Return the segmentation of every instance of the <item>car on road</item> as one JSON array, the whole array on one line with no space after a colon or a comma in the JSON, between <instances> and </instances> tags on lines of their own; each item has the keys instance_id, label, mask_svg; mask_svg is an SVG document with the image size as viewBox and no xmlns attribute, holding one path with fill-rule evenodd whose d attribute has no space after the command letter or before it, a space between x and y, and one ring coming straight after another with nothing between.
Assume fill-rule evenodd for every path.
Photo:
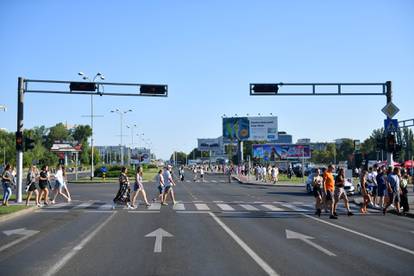
<instances>
[{"instance_id":1,"label":"car on road","mask_svg":"<svg viewBox=\"0 0 414 276\"><path fill-rule=\"evenodd\" d=\"M349 195L354 195L355 193L355 188L353 184L351 179L347 178L345 181L344 188L348 196ZM314 172L307 177L307 179L305 185L306 192L310 194L311 193L313 192L312 180L314 175ZM333 173L334 178L338 175L335 173Z\"/></svg>"}]
</instances>

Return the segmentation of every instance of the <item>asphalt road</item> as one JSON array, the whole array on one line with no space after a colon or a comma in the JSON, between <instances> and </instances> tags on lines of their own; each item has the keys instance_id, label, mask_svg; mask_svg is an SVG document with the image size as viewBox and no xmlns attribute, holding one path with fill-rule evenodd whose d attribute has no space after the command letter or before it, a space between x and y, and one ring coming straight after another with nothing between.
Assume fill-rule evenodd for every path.
<instances>
[{"instance_id":1,"label":"asphalt road","mask_svg":"<svg viewBox=\"0 0 414 276\"><path fill-rule=\"evenodd\" d=\"M305 194L303 187L280 187L227 183L227 177L220 175L207 175L204 183L192 181L192 175L188 172L186 181L177 183L175 191L179 204L164 206L153 204L150 208L140 205L137 210L110 209L110 205L118 186L113 184L77 184L69 185L74 199L71 204L57 204L0 224L0 275L210 275L414 275L414 219L392 215L385 216L373 210L369 215L360 215L354 206L355 216L347 218L341 202L338 220L330 220L325 213L319 220L313 214L313 197ZM146 183L145 187L150 199L156 197L156 183ZM167 236L161 239L150 235L157 230Z\"/></svg>"}]
</instances>

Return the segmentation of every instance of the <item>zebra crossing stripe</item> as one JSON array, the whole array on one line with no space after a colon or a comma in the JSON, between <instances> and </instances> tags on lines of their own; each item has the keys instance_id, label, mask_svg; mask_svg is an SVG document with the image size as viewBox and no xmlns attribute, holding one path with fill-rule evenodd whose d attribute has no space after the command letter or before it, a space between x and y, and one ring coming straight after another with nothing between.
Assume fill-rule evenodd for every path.
<instances>
[{"instance_id":1,"label":"zebra crossing stripe","mask_svg":"<svg viewBox=\"0 0 414 276\"><path fill-rule=\"evenodd\" d=\"M175 203L177 204L173 205L173 209L176 210L184 210L186 209L183 203Z\"/></svg>"},{"instance_id":2,"label":"zebra crossing stripe","mask_svg":"<svg viewBox=\"0 0 414 276\"><path fill-rule=\"evenodd\" d=\"M161 204L159 203L152 203L148 208L148 210L160 210L161 208Z\"/></svg>"},{"instance_id":3,"label":"zebra crossing stripe","mask_svg":"<svg viewBox=\"0 0 414 276\"><path fill-rule=\"evenodd\" d=\"M234 208L227 204L217 204L217 205L221 210L226 211L234 211Z\"/></svg>"},{"instance_id":4,"label":"zebra crossing stripe","mask_svg":"<svg viewBox=\"0 0 414 276\"><path fill-rule=\"evenodd\" d=\"M65 206L69 206L69 203L57 203L59 204L50 205L46 208L48 209L57 209Z\"/></svg>"},{"instance_id":5,"label":"zebra crossing stripe","mask_svg":"<svg viewBox=\"0 0 414 276\"><path fill-rule=\"evenodd\" d=\"M211 180L211 182L216 183L218 182L215 180Z\"/></svg>"},{"instance_id":6,"label":"zebra crossing stripe","mask_svg":"<svg viewBox=\"0 0 414 276\"><path fill-rule=\"evenodd\" d=\"M113 204L105 204L101 206L97 209L100 210L111 210L113 206Z\"/></svg>"},{"instance_id":7,"label":"zebra crossing stripe","mask_svg":"<svg viewBox=\"0 0 414 276\"><path fill-rule=\"evenodd\" d=\"M197 210L201 210L203 211L210 210L210 209L206 204L202 203L195 203L195 208L196 206Z\"/></svg>"},{"instance_id":8,"label":"zebra crossing stripe","mask_svg":"<svg viewBox=\"0 0 414 276\"><path fill-rule=\"evenodd\" d=\"M298 207L288 203L280 203L281 205L290 209L295 210L293 211L305 212L309 211L309 210Z\"/></svg>"},{"instance_id":9,"label":"zebra crossing stripe","mask_svg":"<svg viewBox=\"0 0 414 276\"><path fill-rule=\"evenodd\" d=\"M244 204L240 204L241 207L249 211L259 211L259 209L253 206L254 205Z\"/></svg>"},{"instance_id":10,"label":"zebra crossing stripe","mask_svg":"<svg viewBox=\"0 0 414 276\"><path fill-rule=\"evenodd\" d=\"M262 204L264 205L260 205L263 206L265 208L266 208L272 211L285 211L281 208L277 207L273 205L267 204Z\"/></svg>"},{"instance_id":11,"label":"zebra crossing stripe","mask_svg":"<svg viewBox=\"0 0 414 276\"><path fill-rule=\"evenodd\" d=\"M90 201L92 202L88 202L82 203L74 207L73 209L83 209L88 207L94 204L96 202Z\"/></svg>"}]
</instances>

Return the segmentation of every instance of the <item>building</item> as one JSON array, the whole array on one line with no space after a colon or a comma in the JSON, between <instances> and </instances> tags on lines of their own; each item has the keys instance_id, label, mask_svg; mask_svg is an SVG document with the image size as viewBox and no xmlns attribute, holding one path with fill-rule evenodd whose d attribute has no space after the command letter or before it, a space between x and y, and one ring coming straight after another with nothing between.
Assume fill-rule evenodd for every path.
<instances>
[{"instance_id":1,"label":"building","mask_svg":"<svg viewBox=\"0 0 414 276\"><path fill-rule=\"evenodd\" d=\"M155 159L155 155L151 151L150 149L146 148L132 148L124 146L96 146L94 147L99 154L103 163L108 164L121 164L121 151L123 148L124 158L124 164L133 164L146 163L150 163L152 159Z\"/></svg>"},{"instance_id":2,"label":"building","mask_svg":"<svg viewBox=\"0 0 414 276\"><path fill-rule=\"evenodd\" d=\"M292 135L288 134L284 131L279 131L278 134L278 139L273 141L272 142L272 143L285 144L292 144L293 140L293 139Z\"/></svg>"}]
</instances>

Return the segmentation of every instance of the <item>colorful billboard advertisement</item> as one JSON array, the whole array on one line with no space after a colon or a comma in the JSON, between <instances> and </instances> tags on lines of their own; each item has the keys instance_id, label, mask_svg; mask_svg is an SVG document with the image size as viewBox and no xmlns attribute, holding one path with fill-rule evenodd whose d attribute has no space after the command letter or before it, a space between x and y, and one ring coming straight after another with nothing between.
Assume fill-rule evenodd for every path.
<instances>
[{"instance_id":1,"label":"colorful billboard advertisement","mask_svg":"<svg viewBox=\"0 0 414 276\"><path fill-rule=\"evenodd\" d=\"M304 158L307 159L311 158L311 153L309 145L285 144L258 144L253 146L253 158L257 158L262 159L265 161L274 161L282 159L300 159Z\"/></svg>"},{"instance_id":2,"label":"colorful billboard advertisement","mask_svg":"<svg viewBox=\"0 0 414 276\"><path fill-rule=\"evenodd\" d=\"M273 142L277 141L278 137L278 124L276 116L267 116L265 117L241 117L223 118L223 137L225 142L228 143L231 141L235 142L240 141L262 141Z\"/></svg>"},{"instance_id":3,"label":"colorful billboard advertisement","mask_svg":"<svg viewBox=\"0 0 414 276\"><path fill-rule=\"evenodd\" d=\"M231 118L223 118L223 138L227 141L247 141L250 135L249 128L249 119L246 117L233 117Z\"/></svg>"}]
</instances>

